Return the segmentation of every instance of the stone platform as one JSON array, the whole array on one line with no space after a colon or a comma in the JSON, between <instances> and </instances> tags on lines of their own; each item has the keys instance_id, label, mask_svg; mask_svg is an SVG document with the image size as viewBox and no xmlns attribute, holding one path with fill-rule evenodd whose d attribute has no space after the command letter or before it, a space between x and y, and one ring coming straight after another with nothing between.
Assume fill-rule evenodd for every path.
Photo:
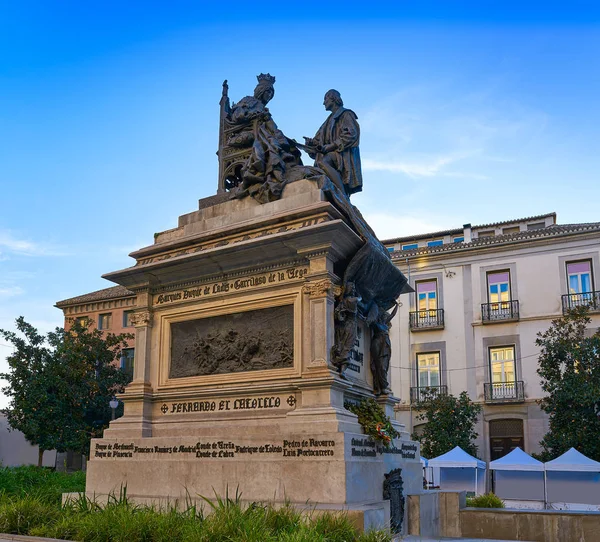
<instances>
[{"instance_id":1,"label":"stone platform","mask_svg":"<svg viewBox=\"0 0 600 542\"><path fill-rule=\"evenodd\" d=\"M401 436L388 451L364 436L356 416L344 408L346 402L374 396L369 356L370 331L364 322L359 322L359 332L344 377L337 372L330 359L334 338L334 309L345 267L364 242L344 213L313 181L301 180L287 185L280 200L262 205L252 199L200 201L199 210L180 217L178 227L155 235L155 244L133 253L135 266L105 276L137 293L135 317L136 335L134 379L121 397L126 409L123 417L111 423L103 438L92 441L86 489L88 496L108 495L126 485L128 497L143 503L241 492L243 500L282 502L358 511L365 527L380 527L389 523L389 501L383 498L384 474L401 467L405 492L419 491L422 481L419 447L397 423ZM398 400L385 394L377 399L390 417Z\"/></svg>"}]
</instances>

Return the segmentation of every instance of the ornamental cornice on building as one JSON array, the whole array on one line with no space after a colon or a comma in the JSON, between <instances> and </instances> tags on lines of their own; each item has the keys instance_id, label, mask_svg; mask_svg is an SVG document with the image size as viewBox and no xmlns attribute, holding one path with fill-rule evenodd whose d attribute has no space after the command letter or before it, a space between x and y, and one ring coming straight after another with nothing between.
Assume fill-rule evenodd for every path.
<instances>
[{"instance_id":1,"label":"ornamental cornice on building","mask_svg":"<svg viewBox=\"0 0 600 542\"><path fill-rule=\"evenodd\" d=\"M411 250L396 250L390 254L393 260L401 260L412 257L429 256L451 252L461 252L503 246L501 245L515 244L532 241L544 240L591 233L600 233L600 223L588 223L586 224L577 224L555 225L550 226L536 230L527 231L511 234L477 238L467 243L462 242L458 243L448 243L432 247L421 247Z\"/></svg>"},{"instance_id":2,"label":"ornamental cornice on building","mask_svg":"<svg viewBox=\"0 0 600 542\"><path fill-rule=\"evenodd\" d=\"M55 304L56 307L62 309L70 306L109 300L121 298L135 297L136 294L123 286L119 285L95 291L90 293L60 301Z\"/></svg>"},{"instance_id":3,"label":"ornamental cornice on building","mask_svg":"<svg viewBox=\"0 0 600 542\"><path fill-rule=\"evenodd\" d=\"M448 235L456 235L464 233L464 227L453 228L431 232L393 238L382 241L384 245L394 244L427 239L437 237ZM517 225L524 222L529 222L533 220L539 220L548 218L552 218L555 226L556 216L556 212L509 220L477 225L467 225L473 230L486 229L510 225Z\"/></svg>"}]
</instances>

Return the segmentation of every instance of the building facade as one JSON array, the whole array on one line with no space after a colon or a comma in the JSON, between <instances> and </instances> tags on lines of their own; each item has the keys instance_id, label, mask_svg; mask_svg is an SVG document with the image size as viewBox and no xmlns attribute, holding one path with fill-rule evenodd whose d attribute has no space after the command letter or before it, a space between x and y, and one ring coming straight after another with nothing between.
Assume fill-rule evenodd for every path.
<instances>
[{"instance_id":1,"label":"building facade","mask_svg":"<svg viewBox=\"0 0 600 542\"><path fill-rule=\"evenodd\" d=\"M477 226L466 225L462 228L384 241L395 263L408 277L415 292L403 297L390 334L392 343L391 384L395 394L403 400L397 411L397 418L411 430L420 431L413 406L426 388L456 395L466 389L471 399L484 406L477 428L479 456L488 462L504 455L517 446L529 453L540 451L539 443L548 428L548 419L536 403L542 396L540 379L536 372L539 348L535 345L537 334L549 328L552 320L561 316L568 307L586 304L592 309L592 328L600 327L600 223L557 225L555 214Z\"/></svg>"},{"instance_id":2,"label":"building facade","mask_svg":"<svg viewBox=\"0 0 600 542\"><path fill-rule=\"evenodd\" d=\"M488 461L501 457L518 445L528 453L540 451L539 443L548 428L548 419L536 402L543 396L537 370L538 349L535 344L537 334L548 329L553 319L561 316L570 307L585 304L591 306L592 328L600 327L600 223L558 225L555 213L479 226L467 224L460 228L384 241L395 263L408 278L415 292L402 297L390 331L392 350L390 381L394 394L403 400L397 409L396 417L411 432L420 426L414 406L426 387L457 396L463 390L484 407L477 426L479 456ZM66 329L77 319L84 319L99 329L115 333L135 333L131 318L136 302L135 294L120 285L58 302L56 306L64 312ZM133 374L135 340L131 340L120 361L122 369Z\"/></svg>"},{"instance_id":3,"label":"building facade","mask_svg":"<svg viewBox=\"0 0 600 542\"><path fill-rule=\"evenodd\" d=\"M131 334L135 336L135 329L132 318L136 302L136 294L122 286L115 286L57 302L55 306L63 311L65 322L64 327L68 329L78 320L100 330L115 334ZM122 350L122 355L119 363L122 370L133 376L135 338L127 340L128 347Z\"/></svg>"}]
</instances>

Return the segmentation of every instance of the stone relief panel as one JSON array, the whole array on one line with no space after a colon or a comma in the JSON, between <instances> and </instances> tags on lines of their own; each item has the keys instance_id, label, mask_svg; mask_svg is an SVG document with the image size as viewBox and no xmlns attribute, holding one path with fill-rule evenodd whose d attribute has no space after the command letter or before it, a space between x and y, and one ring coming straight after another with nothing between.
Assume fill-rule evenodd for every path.
<instances>
[{"instance_id":1,"label":"stone relief panel","mask_svg":"<svg viewBox=\"0 0 600 542\"><path fill-rule=\"evenodd\" d=\"M293 367L294 316L293 304L279 307L275 307L181 322L171 323L171 361L169 377L176 378Z\"/></svg>"}]
</instances>

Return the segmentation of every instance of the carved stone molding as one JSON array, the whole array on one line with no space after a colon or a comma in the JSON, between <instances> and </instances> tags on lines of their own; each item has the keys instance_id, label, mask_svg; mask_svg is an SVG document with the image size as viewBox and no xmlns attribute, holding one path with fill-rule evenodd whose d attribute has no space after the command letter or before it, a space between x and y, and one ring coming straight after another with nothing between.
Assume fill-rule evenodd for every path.
<instances>
[{"instance_id":1,"label":"carved stone molding","mask_svg":"<svg viewBox=\"0 0 600 542\"><path fill-rule=\"evenodd\" d=\"M303 292L311 298L329 297L333 298L334 288L332 282L328 279L321 279L323 280L312 281L308 282L303 285Z\"/></svg>"},{"instance_id":2,"label":"carved stone molding","mask_svg":"<svg viewBox=\"0 0 600 542\"><path fill-rule=\"evenodd\" d=\"M139 327L149 326L152 324L152 320L153 316L152 312L146 309L136 310L132 316L132 320L133 324L136 328Z\"/></svg>"}]
</instances>

